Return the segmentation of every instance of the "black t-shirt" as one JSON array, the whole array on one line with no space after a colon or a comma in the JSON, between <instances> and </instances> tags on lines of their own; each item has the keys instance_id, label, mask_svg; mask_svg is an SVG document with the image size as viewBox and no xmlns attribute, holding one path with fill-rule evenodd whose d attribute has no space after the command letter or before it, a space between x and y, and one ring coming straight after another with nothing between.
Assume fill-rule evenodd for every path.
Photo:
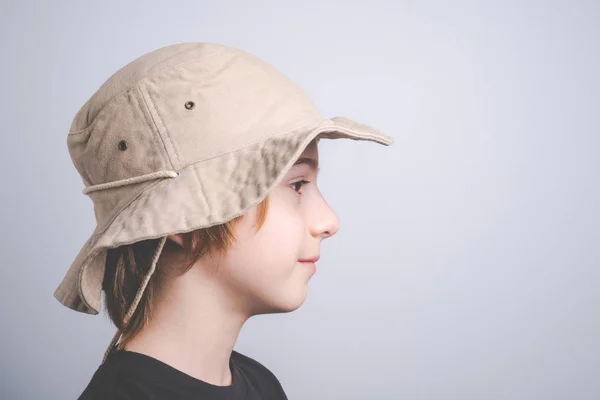
<instances>
[{"instance_id":1,"label":"black t-shirt","mask_svg":"<svg viewBox=\"0 0 600 400\"><path fill-rule=\"evenodd\" d=\"M265 367L256 361L237 352L233 351L230 360L230 367L233 379L231 386L215 386L197 379L178 370L154 358L139 353L122 350L111 352L104 364L98 368L79 400L104 399L127 400L242 400L256 400L260 399L277 400L287 400L285 393L276 377Z\"/></svg>"}]
</instances>

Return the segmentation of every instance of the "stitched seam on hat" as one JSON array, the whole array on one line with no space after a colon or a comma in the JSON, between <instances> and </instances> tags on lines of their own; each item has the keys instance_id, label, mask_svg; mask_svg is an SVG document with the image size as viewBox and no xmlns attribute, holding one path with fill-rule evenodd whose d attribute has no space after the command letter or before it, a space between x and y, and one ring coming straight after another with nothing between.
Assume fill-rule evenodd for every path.
<instances>
[{"instance_id":1,"label":"stitched seam on hat","mask_svg":"<svg viewBox=\"0 0 600 400\"><path fill-rule=\"evenodd\" d=\"M87 262L82 263L83 267L80 270L78 274L78 290L79 296L82 301L87 308L94 311L99 312L99 310L97 310L89 304L82 290L83 272L88 266L92 259L97 256L102 249L99 249L94 252L90 254L91 255L87 258Z\"/></svg>"},{"instance_id":2,"label":"stitched seam on hat","mask_svg":"<svg viewBox=\"0 0 600 400\"><path fill-rule=\"evenodd\" d=\"M69 135L75 135L79 134L84 133L92 128L96 124L98 120L100 115L104 112L104 110L108 107L114 102L121 98L121 97L129 92L134 89L138 82L136 82L129 87L125 90L117 95L112 99L104 106L99 110L97 114L89 125L81 130L69 132L68 136Z\"/></svg>"},{"instance_id":3,"label":"stitched seam on hat","mask_svg":"<svg viewBox=\"0 0 600 400\"><path fill-rule=\"evenodd\" d=\"M84 294L82 289L83 287L82 283L83 279L83 272L88 266L92 259L96 257L102 250L102 248L94 251L87 257L83 259L82 266L78 272L77 281L78 279L78 285L77 285L79 297L87 308L94 311L99 312L100 310L93 307L89 304ZM91 242L87 241L86 246ZM90 237L98 236L94 234ZM101 309L101 303L99 307ZM97 240L94 242L97 243Z\"/></svg>"},{"instance_id":4,"label":"stitched seam on hat","mask_svg":"<svg viewBox=\"0 0 600 400\"><path fill-rule=\"evenodd\" d=\"M179 64L168 67L161 70L151 75L143 77L143 78L133 83L122 92L118 94L99 110L92 122L90 122L88 126L82 129L77 131L69 132L69 134L77 134L82 133L92 128L95 124L98 119L99 115L111 104L119 98L128 92L134 87L143 81L152 78L169 70L178 68L182 66L196 62L201 58L207 55L201 55L190 60L186 61ZM215 53L221 53L219 52L215 52L210 56L214 56Z\"/></svg>"},{"instance_id":5,"label":"stitched seam on hat","mask_svg":"<svg viewBox=\"0 0 600 400\"><path fill-rule=\"evenodd\" d=\"M149 124L154 126L156 130L157 131L155 131L159 138L160 143L161 143L169 161L171 165L171 168L175 169L168 150L161 134L160 135L160 130L156 123L152 117L152 114L150 109L145 98L144 94L138 84L136 87L139 93L146 108L146 110L152 121L148 121ZM145 117L148 118L148 116Z\"/></svg>"},{"instance_id":6,"label":"stitched seam on hat","mask_svg":"<svg viewBox=\"0 0 600 400\"><path fill-rule=\"evenodd\" d=\"M164 120L161 115L158 108L157 108L150 92L147 93L151 101L155 111L161 122L164 128L165 133L167 136L169 140L177 158L177 165L180 166L181 164L180 157L177 149L175 145L169 132L168 128L164 122Z\"/></svg>"},{"instance_id":7,"label":"stitched seam on hat","mask_svg":"<svg viewBox=\"0 0 600 400\"><path fill-rule=\"evenodd\" d=\"M197 172L196 174L195 174L199 184L198 187L199 191L203 198L205 203L206 204L208 209L210 209L210 205L207 197L204 188L202 181L198 176Z\"/></svg>"}]
</instances>

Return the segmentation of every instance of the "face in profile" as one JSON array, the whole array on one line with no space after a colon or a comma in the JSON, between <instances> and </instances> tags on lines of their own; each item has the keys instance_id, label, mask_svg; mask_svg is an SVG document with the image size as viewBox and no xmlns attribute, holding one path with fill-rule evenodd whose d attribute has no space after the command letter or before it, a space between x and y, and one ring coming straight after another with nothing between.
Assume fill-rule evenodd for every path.
<instances>
[{"instance_id":1,"label":"face in profile","mask_svg":"<svg viewBox=\"0 0 600 400\"><path fill-rule=\"evenodd\" d=\"M338 229L338 219L321 194L317 185L319 162L317 142L313 141L305 150L278 186L269 194L267 215L261 228L257 232L255 225L257 210L253 209L235 225L234 231L235 239L228 251L217 260L216 277L231 298L235 299L235 307L250 315L292 311L298 308L306 298L308 282L315 272L322 241L336 233Z\"/></svg>"}]
</instances>

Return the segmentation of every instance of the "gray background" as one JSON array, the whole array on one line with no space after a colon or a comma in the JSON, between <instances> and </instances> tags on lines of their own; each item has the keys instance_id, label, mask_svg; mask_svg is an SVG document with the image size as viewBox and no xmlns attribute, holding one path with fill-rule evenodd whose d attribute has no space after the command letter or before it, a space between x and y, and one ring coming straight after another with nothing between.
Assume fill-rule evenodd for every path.
<instances>
[{"instance_id":1,"label":"gray background","mask_svg":"<svg viewBox=\"0 0 600 400\"><path fill-rule=\"evenodd\" d=\"M209 41L242 48L271 63L304 87L325 115L345 115L376 126L397 139L393 148L347 141L323 143L321 188L340 217L342 230L326 243L306 304L293 314L256 317L245 326L236 348L260 360L276 373L291 399L600 399L600 160L600 5L594 1L395 1L210 2L22 1L2 2L0 14L1 49L0 142L2 168L0 282L0 398L5 399L74 399L84 389L114 331L106 317L77 314L59 305L51 294L95 224L90 200L81 194L82 184L67 154L66 133L77 110L113 72L139 55L162 46L183 41Z\"/></svg>"}]
</instances>

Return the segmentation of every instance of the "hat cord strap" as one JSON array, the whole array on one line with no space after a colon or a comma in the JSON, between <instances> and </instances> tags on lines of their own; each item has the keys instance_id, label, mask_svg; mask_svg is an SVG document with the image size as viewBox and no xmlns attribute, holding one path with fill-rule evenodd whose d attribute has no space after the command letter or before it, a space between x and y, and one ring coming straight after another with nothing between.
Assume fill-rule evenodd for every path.
<instances>
[{"instance_id":1,"label":"hat cord strap","mask_svg":"<svg viewBox=\"0 0 600 400\"><path fill-rule=\"evenodd\" d=\"M127 313L124 318L123 325L125 328L129 323L131 318L135 312L139 303L150 280L156 269L157 263L167 239L166 235L160 239L151 264L150 268L137 292L135 297ZM118 342L121 336L121 332L118 328L117 331L113 337L104 355L102 362L103 364L105 362L109 354L113 348Z\"/></svg>"},{"instance_id":2,"label":"hat cord strap","mask_svg":"<svg viewBox=\"0 0 600 400\"><path fill-rule=\"evenodd\" d=\"M174 171L158 171L152 173L111 182L96 185L92 185L88 186L83 190L83 194L88 194L95 191L103 190L118 187L139 183L156 179L163 178L174 178L178 177L181 173Z\"/></svg>"}]
</instances>

